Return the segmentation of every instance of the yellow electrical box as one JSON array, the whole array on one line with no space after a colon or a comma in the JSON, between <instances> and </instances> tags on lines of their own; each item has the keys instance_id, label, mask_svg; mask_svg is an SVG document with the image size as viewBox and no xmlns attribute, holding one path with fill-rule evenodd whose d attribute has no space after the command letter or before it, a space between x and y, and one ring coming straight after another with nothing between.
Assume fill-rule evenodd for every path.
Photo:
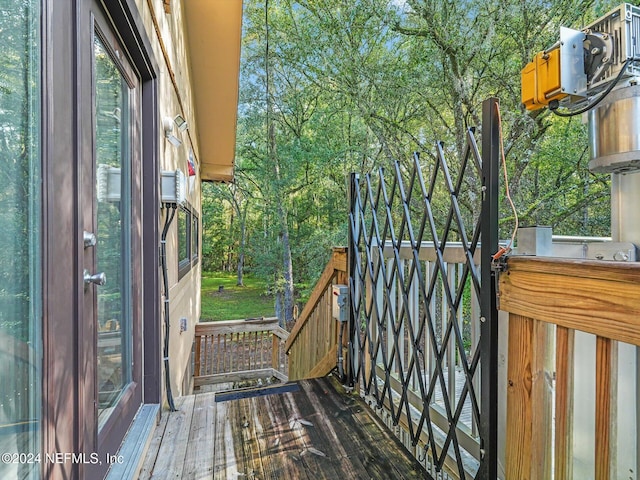
<instances>
[{"instance_id":1,"label":"yellow electrical box","mask_svg":"<svg viewBox=\"0 0 640 480\"><path fill-rule=\"evenodd\" d=\"M536 88L536 65L535 60L527 64L521 72L521 101L528 110L534 110L543 106L536 107L536 101L537 97Z\"/></svg>"},{"instance_id":2,"label":"yellow electrical box","mask_svg":"<svg viewBox=\"0 0 640 480\"><path fill-rule=\"evenodd\" d=\"M521 96L522 102L528 110L535 110L547 106L552 100L560 100L568 95L562 91L560 59L560 49L555 49L549 52L539 52L536 56L533 61L526 65L521 72Z\"/></svg>"}]
</instances>

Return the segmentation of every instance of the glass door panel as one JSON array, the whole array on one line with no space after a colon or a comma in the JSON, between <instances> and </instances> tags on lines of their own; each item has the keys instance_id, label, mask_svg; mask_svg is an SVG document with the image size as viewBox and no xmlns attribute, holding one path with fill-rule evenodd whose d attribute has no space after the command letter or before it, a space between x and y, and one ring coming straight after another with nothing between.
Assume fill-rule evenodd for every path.
<instances>
[{"instance_id":1,"label":"glass door panel","mask_svg":"<svg viewBox=\"0 0 640 480\"><path fill-rule=\"evenodd\" d=\"M96 173L95 199L96 231L96 271L104 275L104 284L97 287L96 319L97 341L97 379L99 427L103 425L125 388L132 380L131 357L131 257L131 199L130 88L108 49L97 33L94 42L95 122L95 151Z\"/></svg>"},{"instance_id":2,"label":"glass door panel","mask_svg":"<svg viewBox=\"0 0 640 480\"><path fill-rule=\"evenodd\" d=\"M41 227L40 86L40 1L24 1L7 4L0 1L0 44L2 48L2 68L0 72L0 177L2 184L0 191L0 343L0 449L4 459L0 464L0 478L30 479L39 477L39 464L33 461L40 452L41 426L41 366L42 362L41 303Z\"/></svg>"}]
</instances>

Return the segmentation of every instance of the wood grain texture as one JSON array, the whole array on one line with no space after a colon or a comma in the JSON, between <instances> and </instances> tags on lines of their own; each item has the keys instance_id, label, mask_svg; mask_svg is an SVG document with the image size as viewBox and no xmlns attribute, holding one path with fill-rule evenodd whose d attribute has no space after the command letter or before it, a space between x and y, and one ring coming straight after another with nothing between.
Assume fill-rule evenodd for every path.
<instances>
[{"instance_id":1,"label":"wood grain texture","mask_svg":"<svg viewBox=\"0 0 640 480\"><path fill-rule=\"evenodd\" d=\"M506 480L524 480L529 479L531 442L532 416L531 408L532 380L531 365L533 354L532 349L533 323L532 319L512 314L509 321L507 400L506 466Z\"/></svg>"},{"instance_id":2,"label":"wood grain texture","mask_svg":"<svg viewBox=\"0 0 640 480\"><path fill-rule=\"evenodd\" d=\"M571 480L573 476L573 431L574 367L574 347L575 331L559 326L556 330L556 390L555 413L555 480Z\"/></svg>"},{"instance_id":3,"label":"wood grain texture","mask_svg":"<svg viewBox=\"0 0 640 480\"><path fill-rule=\"evenodd\" d=\"M337 344L334 344L329 350L322 360L319 361L308 373L305 378L314 378L323 377L330 373L336 366L337 358Z\"/></svg>"},{"instance_id":4,"label":"wood grain texture","mask_svg":"<svg viewBox=\"0 0 640 480\"><path fill-rule=\"evenodd\" d=\"M282 353L282 344L288 337L288 332L280 327L276 318L265 318L213 323L197 324L195 336L194 377L194 387L198 388L203 385L230 380L223 375L230 374L235 378L241 380L251 379L272 371L277 372L278 378L286 378L287 366Z\"/></svg>"},{"instance_id":5,"label":"wood grain texture","mask_svg":"<svg viewBox=\"0 0 640 480\"><path fill-rule=\"evenodd\" d=\"M288 352L299 334L307 322L311 314L315 309L320 300L326 293L327 289L338 272L346 272L347 253L341 249L334 249L332 257L328 263L315 286L309 299L306 304L289 336L285 349Z\"/></svg>"},{"instance_id":6,"label":"wood grain texture","mask_svg":"<svg viewBox=\"0 0 640 480\"><path fill-rule=\"evenodd\" d=\"M147 454L145 465L149 465L145 478L167 479L171 478L224 479L246 478L271 479L397 479L423 479L428 477L420 465L377 418L361 398L345 394L336 382L327 378L300 381L300 391L214 403L214 393L202 393L181 402L181 413L164 414L169 418L168 424L180 424L180 429L163 427L159 442L155 442ZM182 434L185 418L192 418L186 438Z\"/></svg>"},{"instance_id":7,"label":"wood grain texture","mask_svg":"<svg viewBox=\"0 0 640 480\"><path fill-rule=\"evenodd\" d=\"M262 378L269 378L276 375L277 371L272 368L265 368L263 369L257 369L216 374L206 375L194 378L194 387L199 387L205 385L233 382L238 382L252 380L256 380Z\"/></svg>"},{"instance_id":8,"label":"wood grain texture","mask_svg":"<svg viewBox=\"0 0 640 480\"><path fill-rule=\"evenodd\" d=\"M613 380L617 355L615 343L609 339L597 337L596 342L596 400L595 423L595 480L608 480L615 477L612 473L615 443L615 439L612 430L615 419L613 413L615 403L613 399L614 393Z\"/></svg>"},{"instance_id":9,"label":"wood grain texture","mask_svg":"<svg viewBox=\"0 0 640 480\"><path fill-rule=\"evenodd\" d=\"M214 452L213 450L215 429L216 409L218 404L209 402L206 395L204 396L195 396L193 414L188 439L188 445L191 446L186 453L181 476L182 479L198 479L204 476L210 479L213 475ZM203 445L205 448L192 448L197 445Z\"/></svg>"},{"instance_id":10,"label":"wood grain texture","mask_svg":"<svg viewBox=\"0 0 640 480\"><path fill-rule=\"evenodd\" d=\"M189 433L190 432L195 396L186 396L177 398L175 404L178 411L169 413L164 411L163 415L168 415L167 423L163 433L161 442L157 451L156 460L149 478L153 479L174 478L180 478L181 476L187 450ZM166 438L172 438L171 442L166 442Z\"/></svg>"},{"instance_id":11,"label":"wood grain texture","mask_svg":"<svg viewBox=\"0 0 640 480\"><path fill-rule=\"evenodd\" d=\"M194 373L195 378L200 375L201 369L201 350L202 338L197 336L194 340L195 346L195 350ZM205 356L205 364L206 362L206 354Z\"/></svg>"},{"instance_id":12,"label":"wood grain texture","mask_svg":"<svg viewBox=\"0 0 640 480\"><path fill-rule=\"evenodd\" d=\"M507 272L501 274L499 279L500 309L506 311L573 329L633 344L640 346L640 265L631 263L596 261L551 259L539 257L513 257L508 260Z\"/></svg>"},{"instance_id":13,"label":"wood grain texture","mask_svg":"<svg viewBox=\"0 0 640 480\"><path fill-rule=\"evenodd\" d=\"M533 324L532 373L532 415L531 468L530 479L552 479L552 451L553 399L553 366L549 365L548 358L550 344L553 345L552 338L552 325L534 320Z\"/></svg>"},{"instance_id":14,"label":"wood grain texture","mask_svg":"<svg viewBox=\"0 0 640 480\"><path fill-rule=\"evenodd\" d=\"M160 449L166 428L168 422L169 416L167 412L163 412L159 423L156 427L139 475L139 480L147 480L151 478Z\"/></svg>"},{"instance_id":15,"label":"wood grain texture","mask_svg":"<svg viewBox=\"0 0 640 480\"><path fill-rule=\"evenodd\" d=\"M197 323L195 327L195 337L211 335L219 335L239 333L268 331L279 327L277 317L269 317L267 318L234 320L221 322L209 322Z\"/></svg>"}]
</instances>

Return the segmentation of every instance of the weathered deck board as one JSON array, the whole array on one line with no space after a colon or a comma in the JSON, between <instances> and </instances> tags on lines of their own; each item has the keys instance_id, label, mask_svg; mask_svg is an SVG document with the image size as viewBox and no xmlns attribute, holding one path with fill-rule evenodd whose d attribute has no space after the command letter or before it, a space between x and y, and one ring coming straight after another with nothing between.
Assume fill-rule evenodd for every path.
<instances>
[{"instance_id":1,"label":"weathered deck board","mask_svg":"<svg viewBox=\"0 0 640 480\"><path fill-rule=\"evenodd\" d=\"M169 416L155 464L150 478L153 480L167 478L181 478L184 463L188 445L188 439L191 426L195 400L195 396L187 396L176 399L175 403L177 411L173 413ZM172 442L166 442L164 438L171 438Z\"/></svg>"},{"instance_id":2,"label":"weathered deck board","mask_svg":"<svg viewBox=\"0 0 640 480\"><path fill-rule=\"evenodd\" d=\"M283 479L347 479L356 478L379 479L400 479L429 478L416 461L399 443L359 397L338 393L332 379L301 380L299 391L215 403L214 393L206 393L180 399L180 411L165 415L157 430L143 467L143 478L235 479L240 478Z\"/></svg>"},{"instance_id":3,"label":"weathered deck board","mask_svg":"<svg viewBox=\"0 0 640 480\"><path fill-rule=\"evenodd\" d=\"M159 424L157 425L147 452L140 474L140 480L147 480L150 478L154 468L161 445L168 421L169 416L165 413L161 417Z\"/></svg>"},{"instance_id":4,"label":"weathered deck board","mask_svg":"<svg viewBox=\"0 0 640 480\"><path fill-rule=\"evenodd\" d=\"M194 403L194 408L189 435L188 445L191 447L187 450L181 478L186 479L212 478L213 474L213 466L214 458L213 443L215 432L216 404L209 401L206 396L202 396L196 395Z\"/></svg>"}]
</instances>

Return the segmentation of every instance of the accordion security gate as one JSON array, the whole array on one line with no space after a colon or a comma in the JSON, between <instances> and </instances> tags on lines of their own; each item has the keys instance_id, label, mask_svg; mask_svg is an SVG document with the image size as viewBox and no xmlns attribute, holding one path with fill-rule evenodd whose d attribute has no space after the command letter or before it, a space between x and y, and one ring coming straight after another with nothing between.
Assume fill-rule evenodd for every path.
<instances>
[{"instance_id":1,"label":"accordion security gate","mask_svg":"<svg viewBox=\"0 0 640 480\"><path fill-rule=\"evenodd\" d=\"M398 432L431 474L438 478L497 478L497 316L494 275L491 269L492 256L498 249L497 217L499 140L497 99L487 99L483 105L483 131L481 156L472 129L467 132L464 153L457 163L449 163L443 144L437 144L434 158L422 163L416 153L410 165L394 164L392 172L381 171L361 177L352 173L350 186L349 275L350 315L349 379Z\"/></svg>"}]
</instances>

